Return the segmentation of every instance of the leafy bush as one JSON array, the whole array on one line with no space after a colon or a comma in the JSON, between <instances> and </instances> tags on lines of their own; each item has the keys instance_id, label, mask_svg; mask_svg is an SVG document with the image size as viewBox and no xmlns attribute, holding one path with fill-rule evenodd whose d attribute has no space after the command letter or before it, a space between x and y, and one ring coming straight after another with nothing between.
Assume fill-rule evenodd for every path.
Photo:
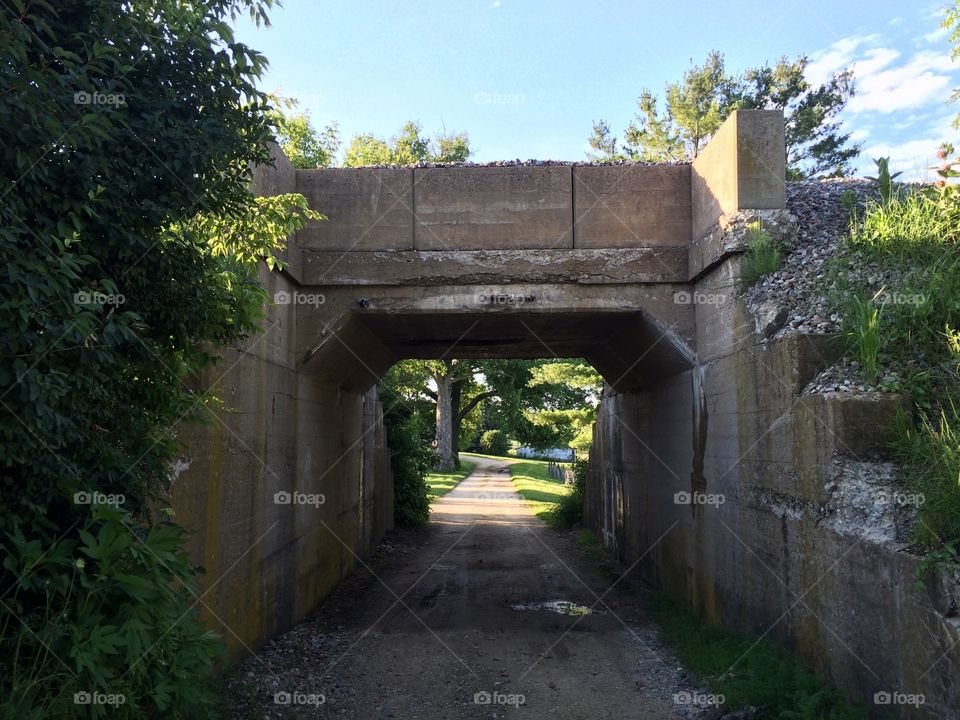
<instances>
[{"instance_id":1,"label":"leafy bush","mask_svg":"<svg viewBox=\"0 0 960 720\"><path fill-rule=\"evenodd\" d=\"M781 261L781 255L780 250L769 233L762 229L760 225L757 223L750 226L747 231L748 245L741 262L741 278L748 284L754 283L763 277L774 272L779 268Z\"/></svg>"},{"instance_id":2,"label":"leafy bush","mask_svg":"<svg viewBox=\"0 0 960 720\"><path fill-rule=\"evenodd\" d=\"M583 507L589 461L585 460L578 460L573 463L574 480L571 492L554 505L552 509L549 524L554 527L561 528L570 528L579 525L583 518Z\"/></svg>"},{"instance_id":3,"label":"leafy bush","mask_svg":"<svg viewBox=\"0 0 960 720\"><path fill-rule=\"evenodd\" d=\"M192 390L217 360L215 352L258 331L266 295L258 280L262 257L273 265L286 237L309 218L302 195L256 200L249 191L250 167L270 161L265 142L272 136L266 97L256 88L264 58L233 39L228 20L242 10L263 21L269 0L213 0L203 3L78 0L69 3L15 2L18 12L0 12L0 119L2 176L12 182L0 205L0 356L0 456L4 468L0 482L0 629L0 690L4 717L210 717L216 712L210 674L218 640L198 623L190 586L195 570L185 558L181 531L156 513L165 508L177 423L209 419L208 394ZM74 692L125 696L123 705L73 704ZM88 501L110 497L118 507Z\"/></svg>"},{"instance_id":4,"label":"leafy bush","mask_svg":"<svg viewBox=\"0 0 960 720\"><path fill-rule=\"evenodd\" d=\"M481 436L480 441L481 450L485 454L500 456L506 456L510 446L508 437L503 431L496 429L484 432Z\"/></svg>"},{"instance_id":5,"label":"leafy bush","mask_svg":"<svg viewBox=\"0 0 960 720\"><path fill-rule=\"evenodd\" d=\"M437 455L430 445L430 427L408 402L395 390L385 383L381 383L378 390L384 405L384 420L391 457L395 497L394 514L395 522L401 526L420 526L429 520L429 489L425 478L438 461Z\"/></svg>"}]
</instances>

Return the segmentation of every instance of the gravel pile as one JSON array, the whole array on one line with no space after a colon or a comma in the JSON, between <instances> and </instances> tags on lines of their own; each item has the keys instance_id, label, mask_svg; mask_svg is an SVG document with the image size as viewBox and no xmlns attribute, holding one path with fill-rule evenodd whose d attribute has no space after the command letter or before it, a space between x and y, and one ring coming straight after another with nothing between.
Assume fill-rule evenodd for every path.
<instances>
[{"instance_id":1,"label":"gravel pile","mask_svg":"<svg viewBox=\"0 0 960 720\"><path fill-rule=\"evenodd\" d=\"M842 237L848 232L849 214L841 202L842 194L851 189L862 200L873 193L873 183L860 179L831 179L833 180L792 182L787 184L787 209L798 221L798 231L795 245L789 249L780 269L756 283L747 293L746 300L751 311L769 313L772 306L783 324L771 337L779 337L792 333L823 334L840 332L839 317L830 313L826 295L826 261L835 255Z\"/></svg>"},{"instance_id":2,"label":"gravel pile","mask_svg":"<svg viewBox=\"0 0 960 720\"><path fill-rule=\"evenodd\" d=\"M384 165L371 165L359 166L364 169L455 168L512 167L538 167L545 166L578 167L631 166L680 166L689 165L689 162L664 163L660 162L647 162L639 160L620 160L611 162L542 160L532 159L523 160L519 159L481 162L431 163L427 162L405 165L390 164ZM339 170L350 171L358 168L322 168L326 170Z\"/></svg>"}]
</instances>

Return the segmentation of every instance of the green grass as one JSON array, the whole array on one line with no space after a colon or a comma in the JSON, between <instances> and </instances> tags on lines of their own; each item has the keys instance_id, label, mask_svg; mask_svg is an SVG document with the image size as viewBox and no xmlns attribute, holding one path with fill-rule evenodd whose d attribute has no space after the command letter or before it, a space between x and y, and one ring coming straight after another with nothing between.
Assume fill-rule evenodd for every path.
<instances>
[{"instance_id":1,"label":"green grass","mask_svg":"<svg viewBox=\"0 0 960 720\"><path fill-rule=\"evenodd\" d=\"M684 665L715 693L725 696L728 712L750 707L763 708L760 718L771 720L867 720L867 711L861 707L852 706L820 677L806 669L798 659L768 639L735 633L706 623L686 607L663 595L653 595L646 601L651 615L660 628L661 639L672 648Z\"/></svg>"},{"instance_id":2,"label":"green grass","mask_svg":"<svg viewBox=\"0 0 960 720\"><path fill-rule=\"evenodd\" d=\"M761 278L774 272L778 269L781 263L781 252L770 235L758 225L747 228L748 243L747 250L742 257L741 268L741 277L747 284L753 284Z\"/></svg>"},{"instance_id":3,"label":"green grass","mask_svg":"<svg viewBox=\"0 0 960 720\"><path fill-rule=\"evenodd\" d=\"M945 198L914 188L891 193L889 202L868 201L861 216L852 218L850 236L835 259L829 296L850 341L848 357L858 360L865 380L872 381L893 369L900 375L896 380L881 379L880 386L909 393L914 403L914 417L902 416L889 431L893 456L903 466L902 479L905 491L926 499L919 505L912 539L935 553L953 554L960 545L960 454L956 440L960 431L960 374L960 336L955 335L960 323L960 234L953 218L959 210ZM869 286L861 268L870 263L886 277L884 287Z\"/></svg>"},{"instance_id":4,"label":"green grass","mask_svg":"<svg viewBox=\"0 0 960 720\"><path fill-rule=\"evenodd\" d=\"M514 462L509 467L512 482L526 504L532 508L537 516L552 526L556 526L553 512L555 505L572 491L572 487L549 476L548 471L548 462L528 460Z\"/></svg>"},{"instance_id":5,"label":"green grass","mask_svg":"<svg viewBox=\"0 0 960 720\"><path fill-rule=\"evenodd\" d=\"M471 473L475 467L477 463L466 460L461 460L461 468L451 473L431 472L426 475L426 483L428 487L428 497L431 502L446 494Z\"/></svg>"}]
</instances>

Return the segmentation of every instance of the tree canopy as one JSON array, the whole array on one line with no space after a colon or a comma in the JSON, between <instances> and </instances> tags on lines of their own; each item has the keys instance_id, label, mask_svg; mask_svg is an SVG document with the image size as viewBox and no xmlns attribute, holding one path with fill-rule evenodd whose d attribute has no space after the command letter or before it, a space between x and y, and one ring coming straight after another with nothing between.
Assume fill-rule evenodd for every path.
<instances>
[{"instance_id":1,"label":"tree canopy","mask_svg":"<svg viewBox=\"0 0 960 720\"><path fill-rule=\"evenodd\" d=\"M849 70L836 73L823 85L813 86L806 78L809 61L804 55L795 59L780 58L774 65L748 69L738 75L729 74L722 53L711 51L702 65L692 65L679 81L667 83L662 99L646 88L638 98L636 116L624 133L620 148L606 120L594 121L588 156L600 161L639 160L651 162L675 162L695 159L729 114L737 109L779 109L784 111L787 175L794 178L846 174L861 148L851 141L851 135L842 131L839 114L854 94L853 73Z\"/></svg>"},{"instance_id":2,"label":"tree canopy","mask_svg":"<svg viewBox=\"0 0 960 720\"><path fill-rule=\"evenodd\" d=\"M464 133L450 133L443 131L432 138L424 136L422 126L419 122L409 121L403 125L399 133L388 140L382 139L368 133L354 136L346 150L343 164L347 167L358 167L376 165L413 165L421 163L453 163L466 161L471 153L468 136Z\"/></svg>"},{"instance_id":3,"label":"tree canopy","mask_svg":"<svg viewBox=\"0 0 960 720\"><path fill-rule=\"evenodd\" d=\"M182 532L165 511L178 423L208 418L209 394L199 390L200 373L216 361L216 351L260 329L266 295L259 281L264 256L273 264L287 236L313 217L301 195L254 199L250 192L250 168L270 162L267 143L274 134L269 98L257 88L266 60L234 38L228 22L241 11L264 23L271 0L219 0L211 2L76 0L70 3L16 2L0 14L0 173L6 179L0 211L0 253L5 281L0 284L0 454L4 466L0 484L0 584L5 589L0 614L0 716L24 718L75 717L74 693L98 690L125 695L124 717L211 717L219 700L210 682L219 643L195 618L194 573L183 547ZM98 494L114 501L90 502Z\"/></svg>"}]
</instances>

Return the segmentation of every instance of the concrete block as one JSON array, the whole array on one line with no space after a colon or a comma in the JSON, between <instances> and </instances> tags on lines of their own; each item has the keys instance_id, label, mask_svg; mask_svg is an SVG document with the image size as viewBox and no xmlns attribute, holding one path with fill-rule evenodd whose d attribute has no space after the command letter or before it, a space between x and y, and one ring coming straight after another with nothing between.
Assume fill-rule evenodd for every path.
<instances>
[{"instance_id":1,"label":"concrete block","mask_svg":"<svg viewBox=\"0 0 960 720\"><path fill-rule=\"evenodd\" d=\"M575 248L628 248L672 246L685 247L690 243L691 227L691 199L689 193L691 172L689 166L618 166L577 166L573 168L575 209L574 244Z\"/></svg>"},{"instance_id":2,"label":"concrete block","mask_svg":"<svg viewBox=\"0 0 960 720\"><path fill-rule=\"evenodd\" d=\"M296 170L296 190L307 198L310 207L326 215L329 220L310 223L296 235L300 247L307 250L340 251L413 250L413 170L401 168L328 168L316 170Z\"/></svg>"},{"instance_id":3,"label":"concrete block","mask_svg":"<svg viewBox=\"0 0 960 720\"><path fill-rule=\"evenodd\" d=\"M414 206L416 218L414 244L417 250L547 249L571 248L573 244L571 231L572 213L571 170L570 166L517 166L481 167L420 168L414 170Z\"/></svg>"}]
</instances>

